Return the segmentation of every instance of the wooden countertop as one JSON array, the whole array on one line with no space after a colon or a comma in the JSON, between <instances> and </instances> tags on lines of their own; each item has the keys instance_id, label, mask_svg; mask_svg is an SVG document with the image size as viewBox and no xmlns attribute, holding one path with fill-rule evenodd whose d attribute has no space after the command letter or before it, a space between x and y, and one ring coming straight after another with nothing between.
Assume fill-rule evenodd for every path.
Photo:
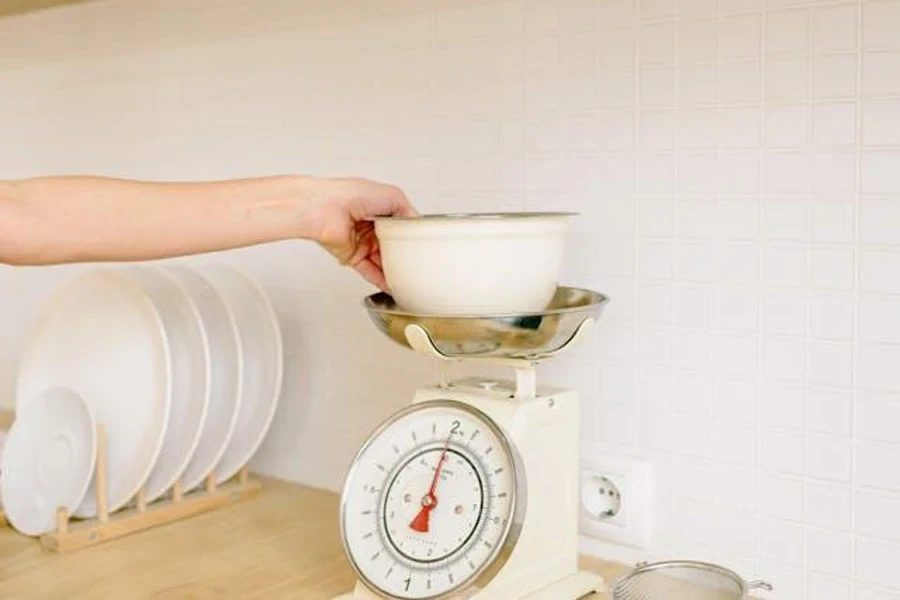
<instances>
[{"instance_id":1,"label":"wooden countertop","mask_svg":"<svg viewBox=\"0 0 900 600\"><path fill-rule=\"evenodd\" d=\"M331 599L350 590L356 581L341 547L338 528L338 494L264 477L262 493L248 501L68 554L56 554L42 548L38 540L21 535L0 519L0 597L55 599L151 598L181 600L276 598ZM600 573L609 585L629 570L629 566L583 557L580 567ZM689 590L672 593L668 600L686 600L698 597ZM12 414L0 408L0 429L6 429L12 421ZM596 600L605 600L609 597L602 593Z\"/></svg>"},{"instance_id":2,"label":"wooden countertop","mask_svg":"<svg viewBox=\"0 0 900 600\"><path fill-rule=\"evenodd\" d=\"M61 556L41 549L39 542L0 525L0 595L12 598L65 598L69 599L132 598L186 599L229 598L285 598L328 599L350 590L355 580L340 543L338 527L338 495L277 480L265 479L261 495L244 503ZM602 573L609 581L625 572L624 566L588 560L584 566Z\"/></svg>"},{"instance_id":3,"label":"wooden countertop","mask_svg":"<svg viewBox=\"0 0 900 600\"><path fill-rule=\"evenodd\" d=\"M60 7L68 5L83 3L89 0L0 0L0 18L20 15L46 9Z\"/></svg>"}]
</instances>

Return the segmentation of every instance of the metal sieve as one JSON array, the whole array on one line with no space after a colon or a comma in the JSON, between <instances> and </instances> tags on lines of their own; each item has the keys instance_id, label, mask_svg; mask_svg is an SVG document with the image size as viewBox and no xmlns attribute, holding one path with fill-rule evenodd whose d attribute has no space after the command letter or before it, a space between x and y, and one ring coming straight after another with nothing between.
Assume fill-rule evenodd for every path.
<instances>
[{"instance_id":1,"label":"metal sieve","mask_svg":"<svg viewBox=\"0 0 900 600\"><path fill-rule=\"evenodd\" d=\"M612 590L612 600L671 600L683 598L693 600L743 600L748 598L749 591L755 589L772 590L772 585L762 581L747 582L731 570L717 565L703 562L683 561L667 561L648 564L641 564L633 571L620 579Z\"/></svg>"}]
</instances>

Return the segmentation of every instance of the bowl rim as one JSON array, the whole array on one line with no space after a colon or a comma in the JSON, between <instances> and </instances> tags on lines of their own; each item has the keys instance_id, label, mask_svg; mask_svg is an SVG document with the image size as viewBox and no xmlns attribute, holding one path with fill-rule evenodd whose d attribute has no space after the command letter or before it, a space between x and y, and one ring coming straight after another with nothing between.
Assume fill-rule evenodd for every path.
<instances>
[{"instance_id":1,"label":"bowl rim","mask_svg":"<svg viewBox=\"0 0 900 600\"><path fill-rule=\"evenodd\" d=\"M371 220L378 221L483 221L559 218L579 216L579 212L549 211L520 211L516 212L471 212L449 213L427 213L419 215L374 216Z\"/></svg>"}]
</instances>

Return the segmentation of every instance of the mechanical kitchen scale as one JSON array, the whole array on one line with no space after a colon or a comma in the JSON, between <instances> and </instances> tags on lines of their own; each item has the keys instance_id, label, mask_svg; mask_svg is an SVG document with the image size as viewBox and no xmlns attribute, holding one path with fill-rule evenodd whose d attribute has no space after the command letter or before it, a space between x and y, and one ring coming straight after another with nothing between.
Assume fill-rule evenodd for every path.
<instances>
[{"instance_id":1,"label":"mechanical kitchen scale","mask_svg":"<svg viewBox=\"0 0 900 600\"><path fill-rule=\"evenodd\" d=\"M395 413L377 428L359 450L347 475L341 499L340 524L344 548L359 581L343 599L496 599L569 600L605 590L601 576L578 570L579 463L579 399L576 391L536 385L537 362L554 356L588 334L609 299L586 289L559 287L547 311L513 316L437 317L410 314L399 309L387 293L367 297L364 304L374 324L394 341L441 361L440 383L416 391L411 405ZM448 379L447 368L452 362L465 362L512 367L515 380Z\"/></svg>"}]
</instances>

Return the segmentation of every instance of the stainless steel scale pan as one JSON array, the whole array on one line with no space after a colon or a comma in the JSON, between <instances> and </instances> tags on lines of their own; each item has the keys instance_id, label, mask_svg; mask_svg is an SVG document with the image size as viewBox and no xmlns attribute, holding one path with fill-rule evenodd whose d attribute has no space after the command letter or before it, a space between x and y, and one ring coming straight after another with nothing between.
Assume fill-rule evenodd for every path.
<instances>
[{"instance_id":1,"label":"stainless steel scale pan","mask_svg":"<svg viewBox=\"0 0 900 600\"><path fill-rule=\"evenodd\" d=\"M381 331L402 346L415 349L411 338L424 336L436 352L443 358L456 359L507 359L538 360L552 356L566 347L583 333L583 329L597 321L609 300L606 296L591 290L571 287L559 287L548 308L541 312L505 315L448 317L413 314L398 308L389 293L379 293L365 298L364 305L370 318Z\"/></svg>"}]
</instances>

